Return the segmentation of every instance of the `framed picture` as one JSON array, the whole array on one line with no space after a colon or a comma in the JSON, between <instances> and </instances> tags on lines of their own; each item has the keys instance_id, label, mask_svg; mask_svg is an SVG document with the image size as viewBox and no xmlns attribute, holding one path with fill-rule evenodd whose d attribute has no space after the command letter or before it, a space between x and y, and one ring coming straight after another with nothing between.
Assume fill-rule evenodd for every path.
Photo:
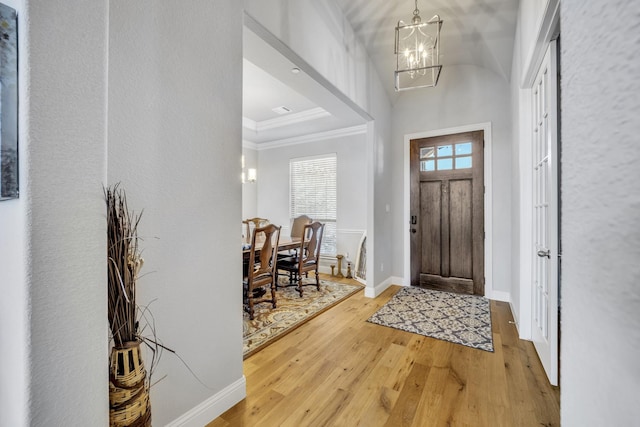
<instances>
[{"instance_id":1,"label":"framed picture","mask_svg":"<svg viewBox=\"0 0 640 427\"><path fill-rule=\"evenodd\" d=\"M18 167L18 52L17 29L17 14L15 10L5 5L0 2L0 200L17 198L19 194Z\"/></svg>"}]
</instances>

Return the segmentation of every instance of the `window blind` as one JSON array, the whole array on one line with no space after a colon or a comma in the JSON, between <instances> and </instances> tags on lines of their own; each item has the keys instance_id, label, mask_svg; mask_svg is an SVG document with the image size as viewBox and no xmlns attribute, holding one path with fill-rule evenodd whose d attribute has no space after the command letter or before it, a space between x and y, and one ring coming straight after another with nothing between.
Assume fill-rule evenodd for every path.
<instances>
[{"instance_id":1,"label":"window blind","mask_svg":"<svg viewBox=\"0 0 640 427\"><path fill-rule=\"evenodd\" d=\"M326 155L293 159L290 160L290 216L291 220L301 215L307 215L314 220L325 224L324 233L322 239L321 254L334 256L336 252L337 232L336 222L337 212L337 158L336 153Z\"/></svg>"}]
</instances>

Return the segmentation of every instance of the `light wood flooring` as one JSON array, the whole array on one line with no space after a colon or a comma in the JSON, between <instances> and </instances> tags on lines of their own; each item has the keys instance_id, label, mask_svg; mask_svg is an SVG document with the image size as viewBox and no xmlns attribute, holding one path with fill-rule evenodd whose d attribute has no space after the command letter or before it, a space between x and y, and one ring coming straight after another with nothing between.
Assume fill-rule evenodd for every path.
<instances>
[{"instance_id":1,"label":"light wood flooring","mask_svg":"<svg viewBox=\"0 0 640 427\"><path fill-rule=\"evenodd\" d=\"M361 291L243 361L247 384L247 398L210 423L206 427L239 426L421 426L559 426L559 389L549 385L531 342L519 340L508 303L491 301L491 309L495 352L491 353L369 323L365 321L398 290L398 286L392 286L376 299L365 298Z\"/></svg>"}]
</instances>

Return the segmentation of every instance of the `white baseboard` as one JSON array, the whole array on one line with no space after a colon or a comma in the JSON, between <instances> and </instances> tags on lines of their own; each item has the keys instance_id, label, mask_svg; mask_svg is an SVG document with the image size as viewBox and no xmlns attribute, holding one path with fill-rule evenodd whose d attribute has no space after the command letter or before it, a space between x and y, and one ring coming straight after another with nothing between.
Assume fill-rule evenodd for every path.
<instances>
[{"instance_id":1,"label":"white baseboard","mask_svg":"<svg viewBox=\"0 0 640 427\"><path fill-rule=\"evenodd\" d=\"M373 288L365 288L365 296L372 298L374 298L379 295L391 285L406 286L411 286L408 280L405 282L404 278L395 276L391 276L381 283ZM491 290L485 296L490 299L504 302L511 303L510 293L508 292Z\"/></svg>"},{"instance_id":2,"label":"white baseboard","mask_svg":"<svg viewBox=\"0 0 640 427\"><path fill-rule=\"evenodd\" d=\"M381 283L375 286L376 287L371 287L367 286L364 293L365 297L371 298L375 298L383 292L392 285L398 285L403 286L403 282L402 278L391 276L385 280Z\"/></svg>"},{"instance_id":3,"label":"white baseboard","mask_svg":"<svg viewBox=\"0 0 640 427\"><path fill-rule=\"evenodd\" d=\"M246 379L244 375L242 377L222 390L198 405L167 425L169 427L201 427L209 423L223 413L246 397Z\"/></svg>"},{"instance_id":4,"label":"white baseboard","mask_svg":"<svg viewBox=\"0 0 640 427\"><path fill-rule=\"evenodd\" d=\"M404 279L401 277L396 276L392 276L387 280L390 280L390 284L393 285L404 286L408 286L404 283Z\"/></svg>"},{"instance_id":5,"label":"white baseboard","mask_svg":"<svg viewBox=\"0 0 640 427\"><path fill-rule=\"evenodd\" d=\"M514 309L513 303L511 302L509 302L511 313L514 320L514 324L518 333L518 336L522 339L520 336L519 320L517 319L515 315L516 311Z\"/></svg>"}]
</instances>

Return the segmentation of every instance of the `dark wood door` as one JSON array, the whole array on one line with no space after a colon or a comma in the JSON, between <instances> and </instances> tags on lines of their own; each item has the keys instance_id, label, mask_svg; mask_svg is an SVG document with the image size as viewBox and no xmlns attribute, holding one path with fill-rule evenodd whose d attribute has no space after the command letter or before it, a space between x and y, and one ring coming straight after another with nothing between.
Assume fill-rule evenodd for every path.
<instances>
[{"instance_id":1,"label":"dark wood door","mask_svg":"<svg viewBox=\"0 0 640 427\"><path fill-rule=\"evenodd\" d=\"M410 222L411 244L411 285L469 294L484 295L484 205L483 154L484 147L483 130L450 135L411 140L410 158L411 188L411 215Z\"/></svg>"}]
</instances>

